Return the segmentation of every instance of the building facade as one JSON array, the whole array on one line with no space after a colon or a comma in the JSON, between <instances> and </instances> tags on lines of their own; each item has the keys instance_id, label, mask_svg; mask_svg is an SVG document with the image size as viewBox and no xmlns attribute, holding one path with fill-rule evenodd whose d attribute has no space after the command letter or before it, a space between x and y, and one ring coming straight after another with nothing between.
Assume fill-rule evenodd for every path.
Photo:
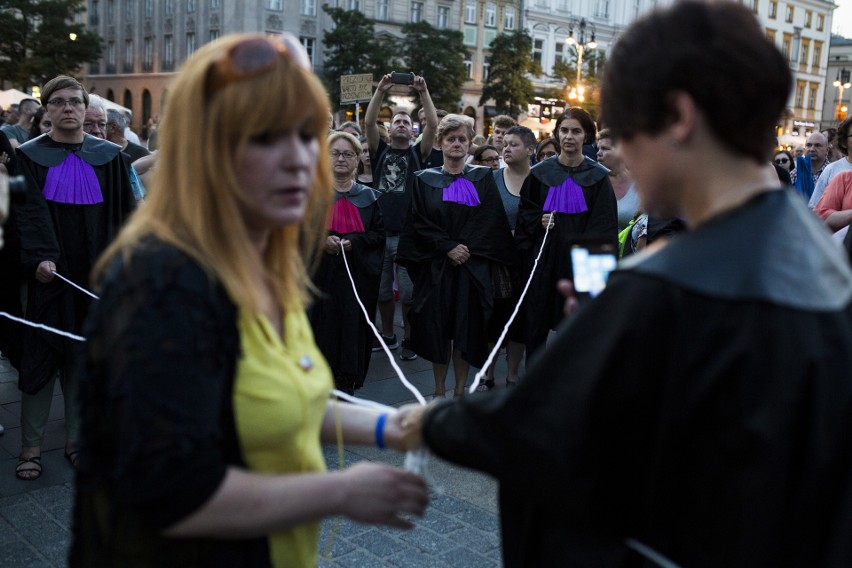
<instances>
[{"instance_id":1,"label":"building facade","mask_svg":"<svg viewBox=\"0 0 852 568\"><path fill-rule=\"evenodd\" d=\"M827 70L824 86L824 95L820 129L834 127L847 117L852 106L852 88L844 86L852 81L852 38L846 38L832 34L830 42Z\"/></svg>"}]
</instances>

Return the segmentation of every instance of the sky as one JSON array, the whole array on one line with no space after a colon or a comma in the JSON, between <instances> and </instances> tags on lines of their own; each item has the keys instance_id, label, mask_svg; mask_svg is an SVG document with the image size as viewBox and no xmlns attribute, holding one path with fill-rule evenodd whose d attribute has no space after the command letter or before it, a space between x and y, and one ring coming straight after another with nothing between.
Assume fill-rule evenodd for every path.
<instances>
[{"instance_id":1,"label":"sky","mask_svg":"<svg viewBox=\"0 0 852 568\"><path fill-rule=\"evenodd\" d=\"M852 38L852 0L834 0L834 2L838 7L833 14L833 18L832 31L845 37Z\"/></svg>"}]
</instances>

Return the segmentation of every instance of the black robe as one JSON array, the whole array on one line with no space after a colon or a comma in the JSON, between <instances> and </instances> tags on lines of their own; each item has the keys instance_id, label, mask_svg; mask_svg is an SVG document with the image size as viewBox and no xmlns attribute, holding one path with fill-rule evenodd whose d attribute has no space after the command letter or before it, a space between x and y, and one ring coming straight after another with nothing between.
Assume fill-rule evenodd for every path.
<instances>
[{"instance_id":1,"label":"black robe","mask_svg":"<svg viewBox=\"0 0 852 568\"><path fill-rule=\"evenodd\" d=\"M441 167L417 172L408 215L399 243L396 262L408 269L414 287L412 305L409 315L412 348L417 354L430 361L443 364L449 361L449 346L451 339L466 361L479 368L483 365L488 353L487 324L494 307L491 271L496 262L510 267L515 261L515 249L502 201L489 168L468 165L459 176L444 173ZM443 201L443 190L459 177L463 177L473 183L481 203L474 207ZM461 243L470 250L470 260L455 267L446 254Z\"/></svg>"},{"instance_id":2,"label":"black robe","mask_svg":"<svg viewBox=\"0 0 852 568\"><path fill-rule=\"evenodd\" d=\"M3 227L3 239L4 243L0 249L0 311L4 311L16 317L23 317L23 311L21 303L21 292L22 276L19 260L19 248L15 217L18 204L12 203L9 209L9 215ZM8 358L13 367L19 368L22 345L20 326L16 323L0 317L0 352ZM17 175L15 153L7 137L0 132L0 153L5 152L10 160L5 164L10 178Z\"/></svg>"},{"instance_id":3,"label":"black robe","mask_svg":"<svg viewBox=\"0 0 852 568\"><path fill-rule=\"evenodd\" d=\"M20 260L28 281L27 319L79 335L91 299L57 278L45 285L35 280L35 270L42 261L54 261L58 273L84 287L88 287L91 270L97 258L112 240L135 207L127 166L118 146L107 141L87 135L82 143L74 145L58 143L47 135L43 135L17 148L19 173L25 176L28 184L28 198L16 211L16 220L20 241ZM69 355L74 348L74 341L27 327L22 329L24 345L19 376L19 388L28 395L38 392L68 360ZM72 151L94 168L103 197L103 202L91 205L64 204L46 200L42 194L49 168L60 165Z\"/></svg>"},{"instance_id":4,"label":"black robe","mask_svg":"<svg viewBox=\"0 0 852 568\"><path fill-rule=\"evenodd\" d=\"M325 253L313 280L322 294L308 312L316 343L331 367L337 387L346 390L363 386L370 360L373 334L355 298L342 255ZM351 242L353 246L346 254L359 296L369 314L375 314L382 264L384 256L385 233L375 191L356 182L348 193L337 193L336 199L344 198L357 207L365 231L361 233L349 233L345 234L329 231L329 235L336 235Z\"/></svg>"},{"instance_id":5,"label":"black robe","mask_svg":"<svg viewBox=\"0 0 852 568\"><path fill-rule=\"evenodd\" d=\"M559 279L571 279L569 243L579 237L602 237L617 242L617 202L608 175L608 170L587 157L577 168L561 165L556 157L544 161L532 168L521 189L515 240L521 257L520 272L522 283L526 283L541 245L545 232L541 221L550 186L558 186L570 177L581 187L587 208L585 212L572 214L556 213L554 226L548 235L548 240L518 318L520 329L530 355L544 343L550 330L555 328L562 320L564 298L557 291L556 284Z\"/></svg>"},{"instance_id":6,"label":"black robe","mask_svg":"<svg viewBox=\"0 0 852 568\"><path fill-rule=\"evenodd\" d=\"M489 473L499 479L505 566L624 566L626 538L641 542L686 568L731 566L852 567L852 271L819 222L790 191L772 190L672 241L660 252L637 254L611 275L606 290L561 327L555 342L528 369L525 380L508 392L443 404L425 415L425 443L442 458Z\"/></svg>"}]
</instances>

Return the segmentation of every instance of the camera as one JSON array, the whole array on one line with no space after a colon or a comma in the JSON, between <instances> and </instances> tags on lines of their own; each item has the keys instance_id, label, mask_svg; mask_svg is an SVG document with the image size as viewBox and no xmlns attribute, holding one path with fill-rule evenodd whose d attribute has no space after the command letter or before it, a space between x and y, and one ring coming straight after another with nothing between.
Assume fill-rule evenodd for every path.
<instances>
[{"instance_id":1,"label":"camera","mask_svg":"<svg viewBox=\"0 0 852 568\"><path fill-rule=\"evenodd\" d=\"M391 72L391 80L393 84L413 85L414 80L415 76L413 72L406 73L402 72Z\"/></svg>"}]
</instances>

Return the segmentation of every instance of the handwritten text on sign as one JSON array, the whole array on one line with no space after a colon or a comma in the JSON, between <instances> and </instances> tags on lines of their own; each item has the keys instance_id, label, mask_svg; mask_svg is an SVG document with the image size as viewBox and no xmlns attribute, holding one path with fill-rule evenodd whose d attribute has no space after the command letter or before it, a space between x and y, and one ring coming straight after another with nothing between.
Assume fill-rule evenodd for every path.
<instances>
[{"instance_id":1,"label":"handwritten text on sign","mask_svg":"<svg viewBox=\"0 0 852 568\"><path fill-rule=\"evenodd\" d=\"M358 101L366 101L371 99L373 87L371 74L360 74L356 75L345 75L340 77L340 103L350 103Z\"/></svg>"}]
</instances>

